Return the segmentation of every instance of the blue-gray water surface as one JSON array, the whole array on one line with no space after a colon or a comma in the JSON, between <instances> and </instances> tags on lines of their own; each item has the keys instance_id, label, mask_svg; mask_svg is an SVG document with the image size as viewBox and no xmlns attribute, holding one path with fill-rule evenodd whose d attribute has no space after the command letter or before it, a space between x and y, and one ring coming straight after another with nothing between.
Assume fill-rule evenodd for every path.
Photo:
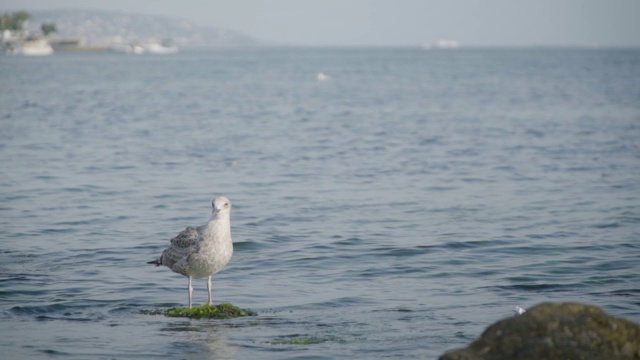
<instances>
[{"instance_id":1,"label":"blue-gray water surface","mask_svg":"<svg viewBox=\"0 0 640 360\"><path fill-rule=\"evenodd\" d=\"M118 54L58 54L40 58L0 56L0 341L2 358L127 359L157 358L226 359L432 358L471 342L491 323L514 314L514 306L528 307L544 301L577 301L597 305L612 315L640 322L640 50L608 49L471 49L467 50L278 48L195 51L166 56L130 56ZM225 194L233 201L232 228L235 250L231 263L213 278L214 302L227 302L256 311L257 316L227 320L186 320L148 314L144 311L187 305L187 279L169 270L148 265L186 225L202 225L210 216L212 197ZM206 280L194 281L195 303L206 302ZM318 81L321 72L330 79Z\"/></svg>"}]
</instances>

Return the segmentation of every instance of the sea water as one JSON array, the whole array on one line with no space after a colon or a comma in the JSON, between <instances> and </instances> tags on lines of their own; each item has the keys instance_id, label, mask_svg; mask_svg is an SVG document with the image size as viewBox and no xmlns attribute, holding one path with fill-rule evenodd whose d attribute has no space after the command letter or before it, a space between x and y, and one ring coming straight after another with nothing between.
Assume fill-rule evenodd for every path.
<instances>
[{"instance_id":1,"label":"sea water","mask_svg":"<svg viewBox=\"0 0 640 360\"><path fill-rule=\"evenodd\" d=\"M250 48L190 51L164 56L109 54L57 54L43 58L0 56L0 346L3 358L111 359L116 358L263 359L310 358L432 358L473 341L490 323L514 315L514 306L529 307L541 302L577 301L600 306L610 314L640 322L640 50L627 49L485 49ZM213 302L228 302L257 312L257 316L227 320L194 320L170 318L145 312L187 305L187 279L166 269L149 265L184 227L204 224L210 216L212 198L223 194L232 200L232 233L235 249L231 263L213 278ZM194 303L206 302L206 280L194 280Z\"/></svg>"}]
</instances>

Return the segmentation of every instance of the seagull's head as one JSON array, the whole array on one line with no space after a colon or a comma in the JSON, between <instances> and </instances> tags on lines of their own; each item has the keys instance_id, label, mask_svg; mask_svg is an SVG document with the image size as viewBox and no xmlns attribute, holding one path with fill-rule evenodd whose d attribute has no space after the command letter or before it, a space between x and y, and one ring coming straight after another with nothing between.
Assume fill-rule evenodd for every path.
<instances>
[{"instance_id":1,"label":"seagull's head","mask_svg":"<svg viewBox=\"0 0 640 360\"><path fill-rule=\"evenodd\" d=\"M230 212L231 208L231 203L229 199L225 197L217 197L212 201L212 205L213 209L212 211L214 217L224 216L228 216Z\"/></svg>"}]
</instances>

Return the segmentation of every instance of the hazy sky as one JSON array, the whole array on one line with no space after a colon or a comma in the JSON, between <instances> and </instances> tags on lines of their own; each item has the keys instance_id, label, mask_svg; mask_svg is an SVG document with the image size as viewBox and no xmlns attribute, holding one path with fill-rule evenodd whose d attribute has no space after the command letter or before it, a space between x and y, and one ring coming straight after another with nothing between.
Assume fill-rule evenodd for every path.
<instances>
[{"instance_id":1,"label":"hazy sky","mask_svg":"<svg viewBox=\"0 0 640 360\"><path fill-rule=\"evenodd\" d=\"M640 46L640 0L225 0L4 0L0 0L0 11L86 8L167 15L193 20L200 24L229 28L266 41L289 44L310 45L387 45L396 46L429 44L439 39L457 40L463 45L571 45Z\"/></svg>"}]
</instances>

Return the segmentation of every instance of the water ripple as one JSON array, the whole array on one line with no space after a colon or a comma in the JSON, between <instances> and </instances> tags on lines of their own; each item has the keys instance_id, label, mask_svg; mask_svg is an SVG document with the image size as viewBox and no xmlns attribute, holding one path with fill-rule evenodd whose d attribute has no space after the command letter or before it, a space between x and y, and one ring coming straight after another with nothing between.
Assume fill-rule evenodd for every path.
<instances>
[{"instance_id":1,"label":"water ripple","mask_svg":"<svg viewBox=\"0 0 640 360\"><path fill-rule=\"evenodd\" d=\"M514 305L528 307L543 301L581 301L599 305L611 314L639 321L639 172L638 51L602 49L471 50L458 52L428 52L416 49L229 49L180 53L171 57L126 57L115 54L68 54L40 59L0 57L0 76L9 86L0 87L0 185L0 317L5 328L0 346L15 358L364 358L435 358L447 350L465 345L494 321L512 315ZM186 305L187 281L183 276L145 263L159 255L171 238L188 225L203 224L210 215L210 199L221 193L234 200L232 223L235 251L231 263L213 278L213 299L258 311L258 317L225 321L172 319L143 313ZM195 303L206 302L206 279L194 280ZM314 76L319 70L332 74L332 81L319 83ZM312 345L285 343L294 338L320 340Z\"/></svg>"}]
</instances>

